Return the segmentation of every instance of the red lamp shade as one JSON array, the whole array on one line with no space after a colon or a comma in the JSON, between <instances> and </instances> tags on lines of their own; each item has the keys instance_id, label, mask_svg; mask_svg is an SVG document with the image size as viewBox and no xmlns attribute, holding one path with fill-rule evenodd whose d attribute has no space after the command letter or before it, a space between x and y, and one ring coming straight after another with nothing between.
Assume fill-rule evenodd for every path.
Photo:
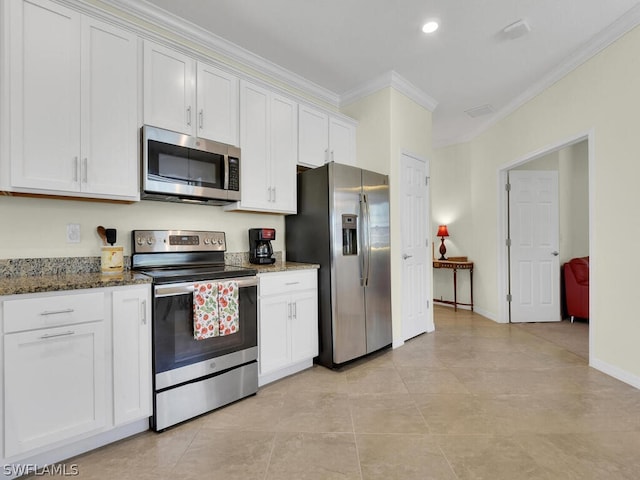
<instances>
[{"instance_id":1,"label":"red lamp shade","mask_svg":"<svg viewBox=\"0 0 640 480\"><path fill-rule=\"evenodd\" d=\"M444 237L448 237L449 236L448 232L447 227L446 225L439 225L437 235L439 237L441 237L441 244L439 250L441 257L438 259L442 261L446 260L445 254L446 252L446 248L444 242Z\"/></svg>"}]
</instances>

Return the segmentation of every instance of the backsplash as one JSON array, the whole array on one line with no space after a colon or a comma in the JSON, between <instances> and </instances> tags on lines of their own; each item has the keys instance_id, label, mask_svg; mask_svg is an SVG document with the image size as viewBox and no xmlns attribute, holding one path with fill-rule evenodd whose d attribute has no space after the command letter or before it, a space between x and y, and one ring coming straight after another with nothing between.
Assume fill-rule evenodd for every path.
<instances>
[{"instance_id":1,"label":"backsplash","mask_svg":"<svg viewBox=\"0 0 640 480\"><path fill-rule=\"evenodd\" d=\"M101 257L58 257L56 258L34 258L0 259L0 277L5 278L12 278L26 276L59 275L66 274L93 273L100 272L101 268ZM225 253L225 263L232 265L238 266L249 263L249 252L233 252L231 253ZM130 256L124 256L124 266L125 270L130 270L131 262ZM277 262L282 262L282 252L273 252Z\"/></svg>"}]
</instances>

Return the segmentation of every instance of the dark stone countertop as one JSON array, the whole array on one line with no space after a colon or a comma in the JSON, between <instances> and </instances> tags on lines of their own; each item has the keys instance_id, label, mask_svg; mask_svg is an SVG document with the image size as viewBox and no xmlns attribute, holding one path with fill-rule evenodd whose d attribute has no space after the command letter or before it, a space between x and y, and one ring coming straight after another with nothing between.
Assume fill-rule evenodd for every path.
<instances>
[{"instance_id":1,"label":"dark stone countertop","mask_svg":"<svg viewBox=\"0 0 640 480\"><path fill-rule=\"evenodd\" d=\"M139 284L150 284L152 280L150 277L136 272L126 271L121 274L80 273L49 275L38 275L24 276L0 278L0 296L21 294L84 289L123 286Z\"/></svg>"},{"instance_id":2,"label":"dark stone countertop","mask_svg":"<svg viewBox=\"0 0 640 480\"><path fill-rule=\"evenodd\" d=\"M290 271L312 269L318 269L321 267L317 264L313 264L297 262L287 262L277 261L273 264L267 265L258 265L247 262L243 262L241 266L247 268L252 268L257 270L259 274L264 273L286 272Z\"/></svg>"}]
</instances>

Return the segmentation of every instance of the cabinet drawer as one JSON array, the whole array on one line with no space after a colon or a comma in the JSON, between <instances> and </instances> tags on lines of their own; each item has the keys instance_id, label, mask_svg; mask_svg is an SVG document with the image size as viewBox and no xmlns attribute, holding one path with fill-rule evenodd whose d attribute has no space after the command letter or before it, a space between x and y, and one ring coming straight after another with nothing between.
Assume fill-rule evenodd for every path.
<instances>
[{"instance_id":1,"label":"cabinet drawer","mask_svg":"<svg viewBox=\"0 0 640 480\"><path fill-rule=\"evenodd\" d=\"M45 296L25 299L8 300L3 302L4 324L4 332L8 333L63 325L67 325L104 319L104 293L88 293L82 294Z\"/></svg>"},{"instance_id":2,"label":"cabinet drawer","mask_svg":"<svg viewBox=\"0 0 640 480\"><path fill-rule=\"evenodd\" d=\"M304 270L292 272L272 273L260 274L260 296L265 296L292 292L304 290L313 289L317 287L317 269Z\"/></svg>"}]
</instances>

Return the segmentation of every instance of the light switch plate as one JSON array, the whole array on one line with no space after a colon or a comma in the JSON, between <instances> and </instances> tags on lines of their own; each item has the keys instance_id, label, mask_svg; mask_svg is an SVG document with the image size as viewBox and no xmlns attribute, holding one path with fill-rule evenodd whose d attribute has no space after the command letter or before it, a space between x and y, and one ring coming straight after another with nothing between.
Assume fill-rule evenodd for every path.
<instances>
[{"instance_id":1,"label":"light switch plate","mask_svg":"<svg viewBox=\"0 0 640 480\"><path fill-rule=\"evenodd\" d=\"M80 243L80 226L79 224L69 223L71 224L67 224L67 243Z\"/></svg>"}]
</instances>

